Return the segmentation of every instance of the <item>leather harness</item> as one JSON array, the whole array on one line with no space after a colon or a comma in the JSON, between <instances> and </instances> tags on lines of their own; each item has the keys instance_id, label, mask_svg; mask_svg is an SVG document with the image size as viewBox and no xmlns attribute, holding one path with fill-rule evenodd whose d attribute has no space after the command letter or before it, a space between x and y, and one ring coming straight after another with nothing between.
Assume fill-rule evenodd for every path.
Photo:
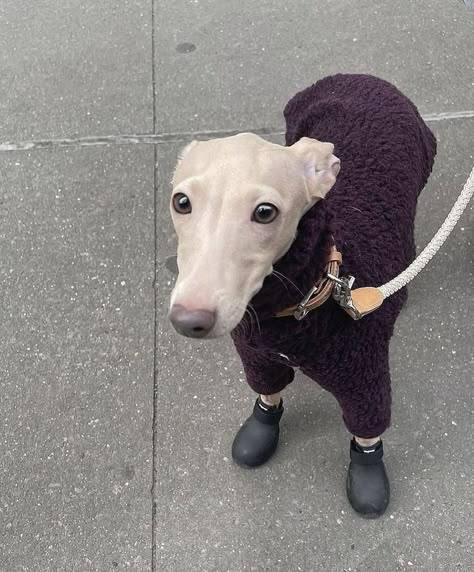
<instances>
[{"instance_id":1,"label":"leather harness","mask_svg":"<svg viewBox=\"0 0 474 572\"><path fill-rule=\"evenodd\" d=\"M300 303L283 309L275 314L276 318L292 316L301 321L309 312L321 306L332 296L335 300L354 320L358 320L380 307L384 299L380 289L372 287L365 287L353 290L354 277L343 278L339 277L339 268L342 263L342 254L337 250L336 246L332 246L328 255L323 275L315 284L301 301Z\"/></svg>"}]
</instances>

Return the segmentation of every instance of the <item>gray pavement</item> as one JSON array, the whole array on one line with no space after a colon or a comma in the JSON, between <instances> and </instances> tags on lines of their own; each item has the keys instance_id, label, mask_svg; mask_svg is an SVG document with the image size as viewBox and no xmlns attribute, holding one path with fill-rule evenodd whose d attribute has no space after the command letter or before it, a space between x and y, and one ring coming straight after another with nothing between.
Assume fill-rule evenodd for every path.
<instances>
[{"instance_id":1,"label":"gray pavement","mask_svg":"<svg viewBox=\"0 0 474 572\"><path fill-rule=\"evenodd\" d=\"M350 511L344 493L348 438L333 399L301 375L287 392L281 447L269 465L253 472L234 467L229 450L235 431L251 409L253 398L229 340L207 343L191 342L174 335L165 318L173 278L164 265L176 247L167 209L170 176L179 150L192 136L238 129L268 131L270 139L281 143L282 109L289 96L324 75L338 71L371 72L394 82L416 102L440 141L434 174L422 196L417 221L417 244L423 248L445 217L474 163L474 12L461 0L421 2L264 1L255 2L108 0L83 2L43 0L25 3L0 0L0 285L2 292L0 331L0 572L132 570L174 572L317 572L474 571L473 320L474 282L472 205L443 249L410 287L410 299L400 318L391 350L394 398L393 428L386 435L387 461L394 492L389 513L377 521L362 521ZM29 150L1 151L3 142L31 142ZM125 145L118 145L118 135L144 135ZM58 145L63 138L71 139L66 150Z\"/></svg>"}]
</instances>

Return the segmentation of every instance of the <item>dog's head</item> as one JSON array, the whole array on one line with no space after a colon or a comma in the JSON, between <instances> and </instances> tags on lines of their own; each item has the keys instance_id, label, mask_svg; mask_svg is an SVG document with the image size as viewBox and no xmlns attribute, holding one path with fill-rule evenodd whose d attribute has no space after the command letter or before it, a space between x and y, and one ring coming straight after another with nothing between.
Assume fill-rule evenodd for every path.
<instances>
[{"instance_id":1,"label":"dog's head","mask_svg":"<svg viewBox=\"0 0 474 572\"><path fill-rule=\"evenodd\" d=\"M193 142L183 150L173 178L171 212L178 239L178 277L171 299L170 318L177 331L189 337L214 338L228 333L234 329L243 317L249 302L260 289L266 276L272 272L274 263L288 251L295 237L298 223L305 212L326 195L333 185L339 169L339 161L333 154L333 145L305 137L289 148L273 144L253 134L247 133L236 136L203 142Z\"/></svg>"}]
</instances>

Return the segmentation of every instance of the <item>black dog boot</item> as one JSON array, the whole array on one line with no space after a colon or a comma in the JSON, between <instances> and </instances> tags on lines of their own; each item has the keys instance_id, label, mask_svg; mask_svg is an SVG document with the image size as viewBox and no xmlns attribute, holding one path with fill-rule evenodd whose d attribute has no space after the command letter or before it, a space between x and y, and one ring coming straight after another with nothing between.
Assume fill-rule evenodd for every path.
<instances>
[{"instance_id":1,"label":"black dog boot","mask_svg":"<svg viewBox=\"0 0 474 572\"><path fill-rule=\"evenodd\" d=\"M390 486L383 462L383 445L381 441L370 447L362 447L352 438L350 449L350 463L347 476L346 487L348 499L353 509L365 518L377 518L384 513L389 503L390 495Z\"/></svg>"},{"instance_id":2,"label":"black dog boot","mask_svg":"<svg viewBox=\"0 0 474 572\"><path fill-rule=\"evenodd\" d=\"M232 456L235 462L240 465L248 468L260 466L270 459L277 447L279 438L279 423L284 410L282 399L278 406L269 406L265 404L258 398L255 403L252 415L247 419L239 430L234 440L232 447Z\"/></svg>"}]
</instances>

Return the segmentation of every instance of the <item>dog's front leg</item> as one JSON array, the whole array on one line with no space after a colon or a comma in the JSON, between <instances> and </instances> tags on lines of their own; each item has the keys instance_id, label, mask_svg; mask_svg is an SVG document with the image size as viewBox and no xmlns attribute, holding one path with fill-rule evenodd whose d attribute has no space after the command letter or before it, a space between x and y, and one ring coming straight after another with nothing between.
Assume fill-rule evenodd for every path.
<instances>
[{"instance_id":1,"label":"dog's front leg","mask_svg":"<svg viewBox=\"0 0 474 572\"><path fill-rule=\"evenodd\" d=\"M273 454L277 448L279 437L279 424L283 411L283 403L280 391L272 394L260 394L254 405L253 413L244 423L239 430L234 440L232 447L232 456L235 462L242 466L250 468L264 464Z\"/></svg>"},{"instance_id":2,"label":"dog's front leg","mask_svg":"<svg viewBox=\"0 0 474 572\"><path fill-rule=\"evenodd\" d=\"M268 395L260 394L260 399L262 403L270 408L279 406L281 401L282 401L282 392L278 392L273 394Z\"/></svg>"},{"instance_id":3,"label":"dog's front leg","mask_svg":"<svg viewBox=\"0 0 474 572\"><path fill-rule=\"evenodd\" d=\"M333 392L341 406L346 427L354 437L350 444L350 461L347 478L347 494L352 507L364 517L373 518L381 515L387 508L390 496L390 487L383 460L383 445L381 436L390 424L391 400L389 361L389 332L383 335L370 319L365 323L360 323L350 342L341 345L332 373L333 377L328 380L328 389Z\"/></svg>"},{"instance_id":4,"label":"dog's front leg","mask_svg":"<svg viewBox=\"0 0 474 572\"><path fill-rule=\"evenodd\" d=\"M381 440L381 436L376 436L378 437L368 439L356 436L354 436L356 441L361 447L365 448L369 448L375 446Z\"/></svg>"},{"instance_id":5,"label":"dog's front leg","mask_svg":"<svg viewBox=\"0 0 474 572\"><path fill-rule=\"evenodd\" d=\"M259 396L254 405L253 413L245 422L239 430L234 440L232 448L232 456L238 464L248 467L256 467L266 462L276 450L279 438L279 424L283 411L283 403L281 397L281 391L294 379L294 370L289 366L270 359L268 355L259 349L254 348L234 337L234 342L243 364L248 384Z\"/></svg>"}]
</instances>

